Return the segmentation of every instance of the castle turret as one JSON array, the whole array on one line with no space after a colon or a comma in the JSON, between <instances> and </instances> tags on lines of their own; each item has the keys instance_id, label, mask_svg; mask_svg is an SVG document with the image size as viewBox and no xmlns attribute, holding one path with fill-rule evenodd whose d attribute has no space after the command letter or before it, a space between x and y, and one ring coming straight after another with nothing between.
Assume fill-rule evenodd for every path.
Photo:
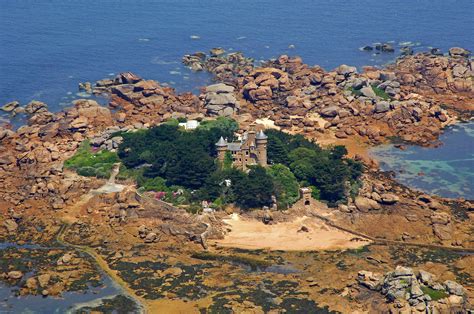
<instances>
[{"instance_id":1,"label":"castle turret","mask_svg":"<svg viewBox=\"0 0 474 314\"><path fill-rule=\"evenodd\" d=\"M256 135L256 125L255 123L251 123L249 127L249 131L247 133L247 138L246 140L252 147L255 143Z\"/></svg>"},{"instance_id":2,"label":"castle turret","mask_svg":"<svg viewBox=\"0 0 474 314\"><path fill-rule=\"evenodd\" d=\"M264 167L267 166L267 147L268 137L263 133L265 132L261 131L256 135L255 139L256 147L258 155L258 164Z\"/></svg>"},{"instance_id":3,"label":"castle turret","mask_svg":"<svg viewBox=\"0 0 474 314\"><path fill-rule=\"evenodd\" d=\"M216 145L217 154L218 156L218 160L222 163L224 162L225 156L227 149L228 144L226 140L221 136L219 140L215 145Z\"/></svg>"}]
</instances>

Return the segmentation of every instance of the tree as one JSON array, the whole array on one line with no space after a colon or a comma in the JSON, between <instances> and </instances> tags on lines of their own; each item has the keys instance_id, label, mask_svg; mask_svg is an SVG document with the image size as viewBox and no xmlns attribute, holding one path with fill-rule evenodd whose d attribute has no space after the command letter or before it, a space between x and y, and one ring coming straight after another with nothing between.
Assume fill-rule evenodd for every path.
<instances>
[{"instance_id":1,"label":"tree","mask_svg":"<svg viewBox=\"0 0 474 314\"><path fill-rule=\"evenodd\" d=\"M226 151L225 154L223 163L223 167L224 169L228 169L232 168L233 160L232 153L230 151Z\"/></svg>"},{"instance_id":2,"label":"tree","mask_svg":"<svg viewBox=\"0 0 474 314\"><path fill-rule=\"evenodd\" d=\"M213 158L203 149L195 145L194 148L190 143L182 142L176 149L176 155L179 156L176 160L170 160L170 164L165 173L168 183L172 185L179 185L193 189L199 189L204 183L209 175L217 168Z\"/></svg>"},{"instance_id":3,"label":"tree","mask_svg":"<svg viewBox=\"0 0 474 314\"><path fill-rule=\"evenodd\" d=\"M224 204L232 203L236 201L237 197L236 189L241 185L241 181L246 180L247 176L245 173L238 169L234 168L229 169L219 169L210 175L207 179L203 187L199 191L199 198L207 200L215 200L220 197Z\"/></svg>"},{"instance_id":4,"label":"tree","mask_svg":"<svg viewBox=\"0 0 474 314\"><path fill-rule=\"evenodd\" d=\"M278 207L284 209L296 202L299 198L299 185L295 175L291 172L289 168L281 164L276 164L268 168L268 174L272 177L274 186L274 193L277 199Z\"/></svg>"},{"instance_id":5,"label":"tree","mask_svg":"<svg viewBox=\"0 0 474 314\"><path fill-rule=\"evenodd\" d=\"M260 166L256 166L251 169L247 177L239 182L238 183L235 192L237 197L236 204L244 208L258 208L264 206L270 206L272 202L271 198L274 188L272 179L266 172L264 168Z\"/></svg>"},{"instance_id":6,"label":"tree","mask_svg":"<svg viewBox=\"0 0 474 314\"><path fill-rule=\"evenodd\" d=\"M339 145L332 147L330 150L331 157L334 159L343 159L347 154L348 153L346 147L341 145Z\"/></svg>"},{"instance_id":7,"label":"tree","mask_svg":"<svg viewBox=\"0 0 474 314\"><path fill-rule=\"evenodd\" d=\"M284 144L280 139L275 137L276 138L274 138L268 142L267 155L269 163L274 164L281 164L288 165L289 161L287 145Z\"/></svg>"}]
</instances>

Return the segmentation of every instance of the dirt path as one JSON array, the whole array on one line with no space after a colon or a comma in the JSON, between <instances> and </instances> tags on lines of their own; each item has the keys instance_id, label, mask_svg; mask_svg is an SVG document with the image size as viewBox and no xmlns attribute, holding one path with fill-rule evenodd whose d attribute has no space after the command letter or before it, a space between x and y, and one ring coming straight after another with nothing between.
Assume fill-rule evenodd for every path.
<instances>
[{"instance_id":1,"label":"dirt path","mask_svg":"<svg viewBox=\"0 0 474 314\"><path fill-rule=\"evenodd\" d=\"M231 229L224 239L211 241L218 246L225 247L232 247L246 249L263 249L293 251L324 250L333 249L353 249L368 245L371 241L363 239L354 240L355 236L351 234L329 226L319 219L305 216L297 218L290 222L284 222L273 225L266 225L256 220L244 220L238 215L234 214L224 221ZM301 230L303 226L307 228L307 232Z\"/></svg>"}]
</instances>

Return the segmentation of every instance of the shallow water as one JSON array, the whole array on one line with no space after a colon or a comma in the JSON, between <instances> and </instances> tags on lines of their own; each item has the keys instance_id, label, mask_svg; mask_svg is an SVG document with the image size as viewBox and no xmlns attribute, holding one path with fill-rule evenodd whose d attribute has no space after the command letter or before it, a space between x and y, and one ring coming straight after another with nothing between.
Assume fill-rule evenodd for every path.
<instances>
[{"instance_id":1,"label":"shallow water","mask_svg":"<svg viewBox=\"0 0 474 314\"><path fill-rule=\"evenodd\" d=\"M64 292L61 297L47 297L28 295L30 296L15 296L15 291L19 287L10 287L0 282L0 313L33 313L38 314L65 313L78 304L96 301L102 298L115 296L121 293L121 288L114 283L111 278L102 272L102 285L98 287L89 287L88 291L78 292ZM20 245L13 243L0 243L0 250L11 248L32 249L36 250L41 249L50 249L36 244L28 244ZM26 278L32 274L25 274Z\"/></svg>"},{"instance_id":2,"label":"shallow water","mask_svg":"<svg viewBox=\"0 0 474 314\"><path fill-rule=\"evenodd\" d=\"M459 124L447 128L440 138L443 143L440 147L434 148L427 148L416 146L407 146L407 150L401 150L391 145L384 145L377 147L372 150L372 154L379 162L383 171L395 171L395 178L402 183L428 193L432 194L436 194L444 197L474 199L474 121Z\"/></svg>"},{"instance_id":3,"label":"shallow water","mask_svg":"<svg viewBox=\"0 0 474 314\"><path fill-rule=\"evenodd\" d=\"M205 73L195 74L182 67L180 62L182 55L197 51L207 51L213 47L221 46L229 50L239 50L258 60L275 57L283 53L302 56L305 62L331 69L343 63L359 66L385 63L395 58L395 54L374 56L372 52L359 51L360 47L374 42L393 41L395 45L414 45L416 49L426 49L429 45L445 50L453 45L474 49L474 38L471 13L474 9L473 0L417 0L408 2L402 0L386 1L370 0L352 1L336 0L324 1L300 0L296 5L283 0L241 1L224 0L218 1L190 0L141 0L137 1L111 0L92 1L54 0L47 1L25 0L0 0L0 104L17 99L24 104L33 99L45 101L53 112L69 105L70 101L78 97L78 82L93 81L125 71L132 71L146 78L167 82L182 91L189 90L195 91L209 79Z\"/></svg>"}]
</instances>

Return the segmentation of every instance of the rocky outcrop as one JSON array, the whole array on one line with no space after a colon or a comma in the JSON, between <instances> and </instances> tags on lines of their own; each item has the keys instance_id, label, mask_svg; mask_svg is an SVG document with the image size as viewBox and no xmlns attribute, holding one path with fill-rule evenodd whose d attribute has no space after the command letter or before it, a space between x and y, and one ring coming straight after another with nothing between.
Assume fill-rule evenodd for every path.
<instances>
[{"instance_id":1,"label":"rocky outcrop","mask_svg":"<svg viewBox=\"0 0 474 314\"><path fill-rule=\"evenodd\" d=\"M432 214L430 218L432 223L433 233L441 240L450 240L452 237L452 232L451 215L445 212L437 212Z\"/></svg>"},{"instance_id":2,"label":"rocky outcrop","mask_svg":"<svg viewBox=\"0 0 474 314\"><path fill-rule=\"evenodd\" d=\"M381 209L381 206L374 200L368 198L362 197L358 196L360 197L356 197L355 201L355 205L359 211L364 212L368 212L372 210L377 210Z\"/></svg>"},{"instance_id":3,"label":"rocky outcrop","mask_svg":"<svg viewBox=\"0 0 474 314\"><path fill-rule=\"evenodd\" d=\"M235 85L240 78L249 74L254 68L254 59L244 57L242 53L237 52L227 53L221 48L212 48L209 55L202 52L197 52L193 54L184 56L182 60L183 64L187 66L194 71L200 71L204 70L214 75L214 80L230 84Z\"/></svg>"},{"instance_id":4,"label":"rocky outcrop","mask_svg":"<svg viewBox=\"0 0 474 314\"><path fill-rule=\"evenodd\" d=\"M31 115L35 113L43 111L47 111L48 106L44 103L40 101L33 100L26 105L24 110L25 110L26 113Z\"/></svg>"},{"instance_id":5,"label":"rocky outcrop","mask_svg":"<svg viewBox=\"0 0 474 314\"><path fill-rule=\"evenodd\" d=\"M382 275L368 271L359 271L357 279L359 284L373 291L379 292L386 297L387 300L399 308L411 309L424 312L434 308L439 309L446 309L446 304L450 303L454 306L460 306L464 302L463 297L465 293L462 285L450 280L446 281L442 284L435 281L436 277L432 274L423 270L416 272L410 268L401 266L397 266L395 270Z\"/></svg>"},{"instance_id":6,"label":"rocky outcrop","mask_svg":"<svg viewBox=\"0 0 474 314\"><path fill-rule=\"evenodd\" d=\"M165 120L192 115L196 118L200 114L202 115L205 111L199 98L191 93L185 93L177 96L173 88L161 86L157 81L145 80L132 73L127 72L120 74L113 80L108 79L97 81L94 87L94 93L105 93L111 96L109 106L117 110L112 119L121 125L129 125L139 123L143 125L155 125Z\"/></svg>"},{"instance_id":7,"label":"rocky outcrop","mask_svg":"<svg viewBox=\"0 0 474 314\"><path fill-rule=\"evenodd\" d=\"M459 57L468 58L471 54L472 53L468 50L460 47L453 47L449 49L449 55L452 57Z\"/></svg>"},{"instance_id":8,"label":"rocky outcrop","mask_svg":"<svg viewBox=\"0 0 474 314\"><path fill-rule=\"evenodd\" d=\"M205 92L203 96L204 100L204 106L209 116L226 116L228 117L238 113L240 105L235 96L234 93L235 88L232 86L220 83L218 84L210 85L205 88Z\"/></svg>"},{"instance_id":9,"label":"rocky outcrop","mask_svg":"<svg viewBox=\"0 0 474 314\"><path fill-rule=\"evenodd\" d=\"M12 101L2 106L0 109L6 112L11 112L15 110L16 108L20 106L20 103L17 101Z\"/></svg>"}]
</instances>

